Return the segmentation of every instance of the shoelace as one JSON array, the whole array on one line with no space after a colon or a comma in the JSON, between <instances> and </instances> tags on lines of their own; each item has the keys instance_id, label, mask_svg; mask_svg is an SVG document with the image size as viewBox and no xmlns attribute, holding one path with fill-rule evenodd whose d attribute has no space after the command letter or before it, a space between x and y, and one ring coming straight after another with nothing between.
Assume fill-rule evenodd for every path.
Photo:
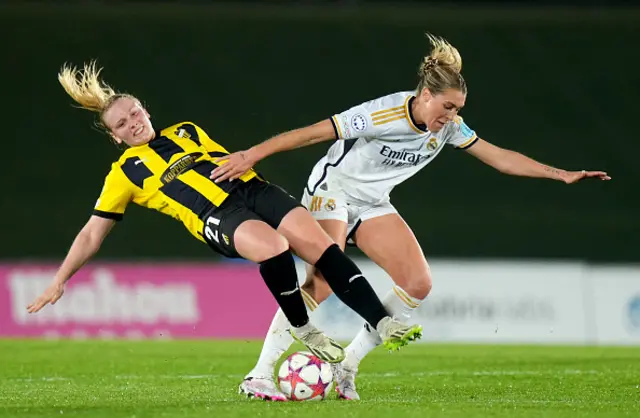
<instances>
[{"instance_id":1,"label":"shoelace","mask_svg":"<svg viewBox=\"0 0 640 418\"><path fill-rule=\"evenodd\" d=\"M313 339L313 337L314 337L322 334L321 333L320 331L315 331L315 330L309 332L300 338L305 341L309 341Z\"/></svg>"}]
</instances>

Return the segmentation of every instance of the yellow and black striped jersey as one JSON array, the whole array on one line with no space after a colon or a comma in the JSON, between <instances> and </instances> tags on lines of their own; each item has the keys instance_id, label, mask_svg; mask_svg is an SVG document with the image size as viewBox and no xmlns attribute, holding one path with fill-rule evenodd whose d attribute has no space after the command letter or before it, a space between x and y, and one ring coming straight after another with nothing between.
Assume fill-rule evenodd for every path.
<instances>
[{"instance_id":1,"label":"yellow and black striped jersey","mask_svg":"<svg viewBox=\"0 0 640 418\"><path fill-rule=\"evenodd\" d=\"M208 136L201 128L190 122L182 122L157 132L156 136L147 144L127 149L117 162L113 163L110 171L106 177L102 191L96 203L93 214L110 219L121 220L128 204L132 202L141 206L161 212L182 222L192 235L202 241L203 219L208 212L222 203L238 184L237 180L233 182L225 181L217 184L208 177L216 166L215 159L228 154L227 150ZM245 182L257 176L256 172L252 170L243 175L240 180Z\"/></svg>"}]
</instances>

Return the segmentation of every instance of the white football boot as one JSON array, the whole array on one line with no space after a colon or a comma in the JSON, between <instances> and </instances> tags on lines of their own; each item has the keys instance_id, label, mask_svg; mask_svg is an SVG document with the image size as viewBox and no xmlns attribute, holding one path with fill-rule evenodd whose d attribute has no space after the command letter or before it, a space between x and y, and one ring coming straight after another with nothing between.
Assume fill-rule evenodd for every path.
<instances>
[{"instance_id":1,"label":"white football boot","mask_svg":"<svg viewBox=\"0 0 640 418\"><path fill-rule=\"evenodd\" d=\"M304 344L311 353L322 360L328 363L338 363L344 360L345 356L345 352L343 347L335 341L321 332L310 324L308 324L310 331L302 333L296 334L293 327L290 330L292 336L296 340Z\"/></svg>"},{"instance_id":2,"label":"white football boot","mask_svg":"<svg viewBox=\"0 0 640 418\"><path fill-rule=\"evenodd\" d=\"M422 337L422 326L418 325L406 325L390 317L385 317L377 324L376 329L383 342L383 344L390 352L399 350L401 347L406 345L410 342L418 339Z\"/></svg>"},{"instance_id":3,"label":"white football boot","mask_svg":"<svg viewBox=\"0 0 640 418\"><path fill-rule=\"evenodd\" d=\"M357 372L357 368L350 368L343 363L331 364L336 386L335 389L340 399L351 400L361 400L356 390L355 379Z\"/></svg>"},{"instance_id":4,"label":"white football boot","mask_svg":"<svg viewBox=\"0 0 640 418\"><path fill-rule=\"evenodd\" d=\"M244 394L248 397L270 401L276 401L285 402L288 400L284 393L279 390L273 379L269 378L247 376L239 386L239 393Z\"/></svg>"}]
</instances>

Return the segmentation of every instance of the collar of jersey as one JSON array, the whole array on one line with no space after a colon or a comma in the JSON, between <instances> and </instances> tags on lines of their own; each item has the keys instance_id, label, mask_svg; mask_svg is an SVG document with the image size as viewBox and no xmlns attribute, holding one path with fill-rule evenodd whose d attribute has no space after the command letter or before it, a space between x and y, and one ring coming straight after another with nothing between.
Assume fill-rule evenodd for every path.
<instances>
[{"instance_id":1,"label":"collar of jersey","mask_svg":"<svg viewBox=\"0 0 640 418\"><path fill-rule=\"evenodd\" d=\"M154 130L155 134L154 138L150 141L150 142L156 139L157 139L163 135L161 133L162 129L155 128Z\"/></svg>"},{"instance_id":2,"label":"collar of jersey","mask_svg":"<svg viewBox=\"0 0 640 418\"><path fill-rule=\"evenodd\" d=\"M428 132L427 126L424 124L419 124L416 122L414 117L412 113L412 102L414 101L415 97L416 96L411 96L408 103L407 104L407 112L410 119L414 126L424 132Z\"/></svg>"}]
</instances>

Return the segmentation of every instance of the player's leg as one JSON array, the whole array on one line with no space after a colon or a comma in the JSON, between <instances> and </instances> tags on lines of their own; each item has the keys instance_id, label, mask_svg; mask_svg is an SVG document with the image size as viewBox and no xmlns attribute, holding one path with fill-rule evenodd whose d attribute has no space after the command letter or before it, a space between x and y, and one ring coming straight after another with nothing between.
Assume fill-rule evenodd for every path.
<instances>
[{"instance_id":1,"label":"player's leg","mask_svg":"<svg viewBox=\"0 0 640 418\"><path fill-rule=\"evenodd\" d=\"M363 215L375 217L363 220L355 234L356 244L368 257L382 268L395 282L393 289L383 298L383 302L388 311L396 318L406 321L427 296L431 289L432 282L430 269L417 240L409 227L390 205L387 209L378 207L377 212ZM360 361L381 342L377 333L366 324L347 348L347 356L344 362L336 368L337 389L345 399L358 399L354 380Z\"/></svg>"},{"instance_id":2,"label":"player's leg","mask_svg":"<svg viewBox=\"0 0 640 418\"><path fill-rule=\"evenodd\" d=\"M239 392L251 396L274 400L280 400L285 397L279 390L273 379L274 368L276 363L283 353L290 347L294 340L290 331L291 325L283 311L279 307L269 327L257 364L245 377L239 386ZM274 193L273 188L263 183L254 182L250 185L251 192L242 195L250 208L259 212L273 227L277 227L284 216L291 210L300 205L292 199L281 199L282 195L287 196L280 189L274 192L281 198L271 199ZM302 289L300 290L308 310L313 311L318 304ZM341 219L339 214L344 214L346 220L346 211L337 210L331 214L333 218ZM303 204L310 203L312 199L306 193L303 197ZM323 287L328 288L326 282Z\"/></svg>"},{"instance_id":3,"label":"player's leg","mask_svg":"<svg viewBox=\"0 0 640 418\"><path fill-rule=\"evenodd\" d=\"M259 263L261 275L278 301L279 307L278 311L289 326L279 337L288 340L292 338L289 329L293 329L296 334L315 355L326 360L333 360L344 358L343 350L337 343L321 334L308 321L307 313L299 290L297 274L294 261L285 239L266 223L259 221L250 220L241 224L237 229L234 235L236 248L239 254L246 258ZM276 401L287 401L286 397L277 387L274 383L273 378L263 379L249 376L240 384L239 391L247 396ZM302 325L292 322L291 318L302 317L302 311L307 322ZM279 283L283 287L288 282L288 291L274 286ZM278 240L283 241L283 248L279 248Z\"/></svg>"},{"instance_id":4,"label":"player's leg","mask_svg":"<svg viewBox=\"0 0 640 418\"><path fill-rule=\"evenodd\" d=\"M398 213L389 213L382 216L377 216L363 221L355 234L356 243L361 250L390 276L396 285L383 298L385 306L391 315L398 319L405 321L409 319L412 313L430 293L432 285L431 271L423 252L413 232ZM356 337L349 351L351 359L356 365L372 347L366 344L361 344L360 338ZM368 341L379 340L376 336L365 327L361 331L359 336L371 337Z\"/></svg>"},{"instance_id":5,"label":"player's leg","mask_svg":"<svg viewBox=\"0 0 640 418\"><path fill-rule=\"evenodd\" d=\"M272 378L274 370L274 365L280 357L290 346L294 340L289 331L291 326L281 309L278 309L271 323L265 338L263 348L257 363L247 377L264 378ZM300 204L310 211L335 242L343 242L346 235L348 216L346 204L343 199L329 199L319 196L312 196L305 190ZM264 207L260 202L267 199L254 199L253 208L262 214L271 225L278 228L283 216L300 205L291 199L282 197L283 193L262 187L256 187L259 191L252 194L265 193L278 196L272 201L281 202ZM321 292L327 297L331 294L331 290L327 283L323 281L313 285L314 276L317 280L322 280L310 273L316 269L311 265L307 265L307 279L301 290L304 299L308 310L312 311L317 308L319 301L316 294ZM330 202L329 207L322 204ZM312 294L308 293L312 288Z\"/></svg>"},{"instance_id":6,"label":"player's leg","mask_svg":"<svg viewBox=\"0 0 640 418\"><path fill-rule=\"evenodd\" d=\"M281 309L278 309L268 329L258 361L252 370L246 375L245 379L251 378L255 381L263 379L272 381L275 364L285 351L289 349L294 340L289 331L291 325ZM307 278L301 290L302 295L309 312L315 310L319 304L331 295L332 291L322 276L314 266L307 265ZM343 250L347 233L347 222L336 219L324 219L317 222ZM255 382L253 383L263 385L269 383ZM252 390L248 386L245 390Z\"/></svg>"},{"instance_id":7,"label":"player's leg","mask_svg":"<svg viewBox=\"0 0 640 418\"><path fill-rule=\"evenodd\" d=\"M261 396L266 393L279 393L273 377L275 365L285 351L289 349L294 340L290 332L291 325L281 309L278 309L266 334L262 349L257 362L253 369L247 374L241 383L239 388L242 393L255 396ZM313 213L321 226L343 248L346 236L348 216L346 204L343 200L328 199L317 196L311 196L305 189L302 199L301 204ZM320 302L327 298L332 292L328 285L317 271L314 266L307 264L307 278L301 289L301 293L309 312L315 310ZM286 206L280 207L273 205L267 209L271 212L265 214L277 228L283 216L298 205L291 205L289 201ZM268 210L265 208L257 208L264 214ZM323 204L329 202L329 206Z\"/></svg>"},{"instance_id":8,"label":"player's leg","mask_svg":"<svg viewBox=\"0 0 640 418\"><path fill-rule=\"evenodd\" d=\"M420 337L422 329L419 325L406 325L390 317L387 311L371 286L354 262L335 244L308 212L301 208L296 208L288 213L283 219L278 230L289 241L290 245L302 259L315 266L325 279L338 298L362 317L379 333L386 347L392 351L397 349L415 339Z\"/></svg>"},{"instance_id":9,"label":"player's leg","mask_svg":"<svg viewBox=\"0 0 640 418\"><path fill-rule=\"evenodd\" d=\"M318 269L338 298L357 313L379 332L385 345L391 350L395 350L421 336L421 327L417 325L407 326L390 317L379 298L354 262L340 249L306 209L284 190L277 186L262 182L252 182L250 192L246 196L250 208L262 217L289 241L290 247L304 260Z\"/></svg>"},{"instance_id":10,"label":"player's leg","mask_svg":"<svg viewBox=\"0 0 640 418\"><path fill-rule=\"evenodd\" d=\"M344 251L349 230L352 225L347 203L345 197L334 194L324 194L320 190L312 197L305 188L303 195L302 204L310 213L324 231L331 239L335 243ZM305 299L309 301L308 306L316 307L330 296L333 292L331 288L317 268L312 264L306 263L305 267L306 271L306 279L302 287L306 296Z\"/></svg>"},{"instance_id":11,"label":"player's leg","mask_svg":"<svg viewBox=\"0 0 640 418\"><path fill-rule=\"evenodd\" d=\"M214 211L206 220L203 234L213 248L228 256L240 256L260 264L260 272L266 284L291 324L292 328L309 350L322 359L329 362L341 361L344 357L344 351L337 343L322 334L309 323L309 318L300 291L295 263L286 239L258 216L243 206L244 202L236 203L231 202Z\"/></svg>"}]
</instances>

